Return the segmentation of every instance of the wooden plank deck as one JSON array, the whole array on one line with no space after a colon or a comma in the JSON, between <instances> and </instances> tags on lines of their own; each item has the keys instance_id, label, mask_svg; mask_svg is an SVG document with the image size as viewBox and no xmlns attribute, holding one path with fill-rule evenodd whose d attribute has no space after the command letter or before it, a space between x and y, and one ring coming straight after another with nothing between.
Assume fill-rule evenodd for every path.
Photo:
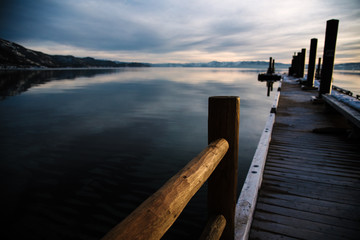
<instances>
[{"instance_id":1,"label":"wooden plank deck","mask_svg":"<svg viewBox=\"0 0 360 240\"><path fill-rule=\"evenodd\" d=\"M343 117L339 114L325 110L324 104L315 105L310 102L311 96L317 95L317 91L302 91L298 85L283 82L279 104L264 172L262 185L260 189L249 237L251 239L354 239L360 239L360 143L348 139L344 129L348 127ZM312 131L316 128L318 133Z\"/></svg>"}]
</instances>

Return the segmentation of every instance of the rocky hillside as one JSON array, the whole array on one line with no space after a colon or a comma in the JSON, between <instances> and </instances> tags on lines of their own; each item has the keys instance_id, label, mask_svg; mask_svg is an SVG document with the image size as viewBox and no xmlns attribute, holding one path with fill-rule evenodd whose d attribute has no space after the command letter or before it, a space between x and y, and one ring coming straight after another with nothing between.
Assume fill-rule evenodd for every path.
<instances>
[{"instance_id":1,"label":"rocky hillside","mask_svg":"<svg viewBox=\"0 0 360 240\"><path fill-rule=\"evenodd\" d=\"M46 54L41 52L28 49L18 44L0 38L0 68L19 68L40 67L57 68L72 67L76 68L91 67L145 67L150 65L142 63L135 63L117 62L106 60L98 60L90 57L80 58L69 55L66 56L62 55L52 55Z\"/></svg>"}]
</instances>

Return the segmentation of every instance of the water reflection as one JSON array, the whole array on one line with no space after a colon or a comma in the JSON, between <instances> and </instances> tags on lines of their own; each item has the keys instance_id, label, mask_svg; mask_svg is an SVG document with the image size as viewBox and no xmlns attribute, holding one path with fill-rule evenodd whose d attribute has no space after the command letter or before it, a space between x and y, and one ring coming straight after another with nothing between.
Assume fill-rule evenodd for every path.
<instances>
[{"instance_id":1,"label":"water reflection","mask_svg":"<svg viewBox=\"0 0 360 240\"><path fill-rule=\"evenodd\" d=\"M267 97L271 96L270 95L270 92L274 91L273 90L273 86L274 82L279 81L281 77L282 76L278 75L276 76L276 80L274 76L274 79L260 79L260 75L259 74L258 81L260 82L264 82L266 83L267 93Z\"/></svg>"},{"instance_id":2,"label":"water reflection","mask_svg":"<svg viewBox=\"0 0 360 240\"><path fill-rule=\"evenodd\" d=\"M237 95L241 97L239 155L239 190L244 179L273 100L261 95L262 84L256 80L258 72L233 69L218 69L148 68L141 69L89 71L44 71L7 73L6 78L15 80L18 85L11 85L10 95L23 93L0 102L0 143L1 159L0 173L2 194L3 218L7 220L4 227L13 239L98 239L128 214L204 148L207 143L207 102L210 95ZM165 239L197 239L205 223L206 215L206 194L203 189L190 204Z\"/></svg>"},{"instance_id":3,"label":"water reflection","mask_svg":"<svg viewBox=\"0 0 360 240\"><path fill-rule=\"evenodd\" d=\"M91 78L97 75L102 74L108 74L120 71L125 71L120 69L75 69L71 70L37 70L39 71L25 70L21 71L17 70L0 71L0 99L4 99L9 96L13 96L21 93L33 87L46 83L57 80L63 80L61 81L69 80L73 81L74 79L82 77ZM61 82L60 84L64 86Z\"/></svg>"},{"instance_id":4,"label":"water reflection","mask_svg":"<svg viewBox=\"0 0 360 240\"><path fill-rule=\"evenodd\" d=\"M270 92L274 91L273 90L273 85L274 81L268 80L264 80L266 81L260 81L262 82L266 82L267 93L267 97L271 96L270 95Z\"/></svg>"}]
</instances>

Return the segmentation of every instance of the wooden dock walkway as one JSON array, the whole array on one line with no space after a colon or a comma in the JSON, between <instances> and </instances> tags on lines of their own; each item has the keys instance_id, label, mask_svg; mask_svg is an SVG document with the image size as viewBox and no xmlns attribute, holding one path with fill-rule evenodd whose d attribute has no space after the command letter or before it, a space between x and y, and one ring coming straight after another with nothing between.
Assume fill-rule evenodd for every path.
<instances>
[{"instance_id":1,"label":"wooden dock walkway","mask_svg":"<svg viewBox=\"0 0 360 240\"><path fill-rule=\"evenodd\" d=\"M282 86L281 95L276 113L276 117L264 172L262 185L260 189L249 237L251 239L354 239L360 239L360 143L348 139L344 129L349 127L342 116L331 111L326 111L324 104L314 104L310 102L311 96L317 95L317 91L302 91L298 85L284 82Z\"/></svg>"}]
</instances>

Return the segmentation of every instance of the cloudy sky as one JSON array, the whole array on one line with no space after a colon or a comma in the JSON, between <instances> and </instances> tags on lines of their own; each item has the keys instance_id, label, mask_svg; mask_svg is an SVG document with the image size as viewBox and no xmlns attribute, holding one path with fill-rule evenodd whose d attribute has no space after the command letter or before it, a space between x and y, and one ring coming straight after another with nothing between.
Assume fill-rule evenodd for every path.
<instances>
[{"instance_id":1,"label":"cloudy sky","mask_svg":"<svg viewBox=\"0 0 360 240\"><path fill-rule=\"evenodd\" d=\"M124 61L153 62L177 62L184 63L191 62L268 60L271 55L279 62L290 63L293 53L305 48L309 51L311 38L318 38L318 56L322 57L326 20L333 19L340 19L335 63L360 62L360 0L354 0L159 0L0 0L0 38L16 42L29 48L52 54L69 54L81 57L89 56L97 58Z\"/></svg>"}]
</instances>

